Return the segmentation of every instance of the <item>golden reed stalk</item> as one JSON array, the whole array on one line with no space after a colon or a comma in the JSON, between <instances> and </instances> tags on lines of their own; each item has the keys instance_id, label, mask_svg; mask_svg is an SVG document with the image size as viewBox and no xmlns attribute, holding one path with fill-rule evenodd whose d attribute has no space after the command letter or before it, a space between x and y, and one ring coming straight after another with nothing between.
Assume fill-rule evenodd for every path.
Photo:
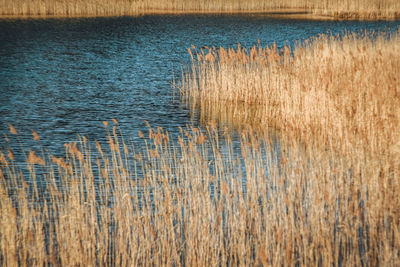
<instances>
[{"instance_id":1,"label":"golden reed stalk","mask_svg":"<svg viewBox=\"0 0 400 267\"><path fill-rule=\"evenodd\" d=\"M321 18L364 19L391 19L400 17L400 3L396 0L361 0L357 1L347 0L326 1L312 0L273 0L269 1L255 0L232 0L228 1L216 0L199 1L191 0L179 0L175 1L169 0L164 1L134 0L114 0L112 1L100 0L0 0L0 15L5 16L104 16L135 15L157 13L200 13L204 12L209 13L238 12L265 12L289 14L299 16L317 16Z\"/></svg>"}]
</instances>

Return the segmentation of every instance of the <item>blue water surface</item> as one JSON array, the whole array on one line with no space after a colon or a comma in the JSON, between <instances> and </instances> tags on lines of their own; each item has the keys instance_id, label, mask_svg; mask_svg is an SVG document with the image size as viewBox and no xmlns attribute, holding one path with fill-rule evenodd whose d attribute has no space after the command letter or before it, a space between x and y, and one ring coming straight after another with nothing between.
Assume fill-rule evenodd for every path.
<instances>
[{"instance_id":1,"label":"blue water surface","mask_svg":"<svg viewBox=\"0 0 400 267\"><path fill-rule=\"evenodd\" d=\"M182 69L190 60L187 50L193 43L196 47L209 46L237 47L239 42L246 47L254 46L260 40L262 46L276 42L279 46L290 45L320 34L342 34L348 31L397 31L400 25L400 21L319 21L278 19L260 15L169 15L161 16L94 18L36 19L0 19L0 135L9 135L8 123L12 123L19 133L19 141L26 145L33 144L31 130L38 132L42 139L41 144L48 150L54 152L64 149L62 144L76 139L78 134L86 136L90 140L104 140L107 135L101 121L109 121L113 118L117 119L126 137L137 138L137 131L146 129L145 120L153 126L161 126L173 134L178 132L178 126L199 123L179 101L179 97L174 100L171 84L174 78L179 80Z\"/></svg>"}]
</instances>

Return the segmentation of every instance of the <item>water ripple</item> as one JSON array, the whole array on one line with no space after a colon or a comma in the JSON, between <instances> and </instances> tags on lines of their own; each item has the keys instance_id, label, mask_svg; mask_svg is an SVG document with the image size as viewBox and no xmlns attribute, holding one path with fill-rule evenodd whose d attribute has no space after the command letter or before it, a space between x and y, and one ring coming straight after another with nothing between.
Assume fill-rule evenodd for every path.
<instances>
[{"instance_id":1,"label":"water ripple","mask_svg":"<svg viewBox=\"0 0 400 267\"><path fill-rule=\"evenodd\" d=\"M46 137L44 142L49 150L63 149L61 144L75 139L77 134L86 135L92 139L103 139L106 134L101 121L115 118L119 121L126 136L137 136L137 131L145 128L144 119L152 125L167 128L171 134L177 133L177 127L192 123L188 110L177 103L172 102L171 82L174 76L179 78L182 66L190 61L186 50L192 43L196 46L236 47L238 42L249 47L257 43L258 38L263 45L276 43L280 46L302 40L321 33L341 33L345 31L374 30L397 30L400 22L346 22L273 19L261 16L231 15L172 15L170 16L154 16L110 18L11 20L0 20L0 135L6 134L8 130L7 123L12 123L19 131L26 142L31 139L31 129Z\"/></svg>"}]
</instances>

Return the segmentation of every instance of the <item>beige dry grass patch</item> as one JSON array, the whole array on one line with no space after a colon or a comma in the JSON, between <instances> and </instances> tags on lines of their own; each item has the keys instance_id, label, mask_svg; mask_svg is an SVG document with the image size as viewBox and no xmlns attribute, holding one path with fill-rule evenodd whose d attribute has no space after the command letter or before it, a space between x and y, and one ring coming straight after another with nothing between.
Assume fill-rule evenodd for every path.
<instances>
[{"instance_id":1,"label":"beige dry grass patch","mask_svg":"<svg viewBox=\"0 0 400 267\"><path fill-rule=\"evenodd\" d=\"M220 49L192 55L196 59L191 72L182 78L182 91L192 108L199 108L204 122L211 125L203 130L192 128L180 129L179 137L173 138L164 130L159 128L137 133L143 144L143 148L136 148L120 136L118 121L104 122L108 142L91 144L86 138L65 145L65 155L55 157L27 148L29 152L23 166L16 164L19 156L6 140L0 155L0 263L5 266L60 265L135 265L214 266L218 265L263 266L299 265L304 266L356 266L367 265L398 266L400 262L400 199L397 195L400 191L399 140L399 44L397 35L387 39L348 35L342 40L321 36L294 51L275 47L246 49ZM219 135L216 122L210 122L210 118L223 123L234 122L240 130L238 141ZM280 139L273 134L262 134L257 131L271 124L279 128ZM18 138L18 130L9 125L11 135L6 139ZM32 139L43 140L34 134Z\"/></svg>"},{"instance_id":2,"label":"beige dry grass patch","mask_svg":"<svg viewBox=\"0 0 400 267\"><path fill-rule=\"evenodd\" d=\"M345 157L338 157L337 153L305 148L293 142L288 147L285 142L258 136L251 127L242 131L239 143L220 137L213 125L206 132L196 129L182 129L179 139L174 140L162 129L149 129L149 134L140 134L147 149L135 149L111 131L108 147L97 143L94 151L86 139L68 145L64 157L42 156L46 166L36 160L26 162L28 172L24 172L1 152L0 205L0 248L2 265L154 265L211 265L270 266L298 264L302 266L339 264L357 266L363 264L395 266L399 263L399 222L399 170L388 163L388 156L372 161L368 152L348 151ZM233 152L235 143L240 146L238 154Z\"/></svg>"},{"instance_id":3,"label":"beige dry grass patch","mask_svg":"<svg viewBox=\"0 0 400 267\"><path fill-rule=\"evenodd\" d=\"M212 118L238 125L245 123L255 125L272 126L280 129L285 133L307 142L319 142L333 148L345 151L347 147L353 146L380 154L394 152L400 136L400 90L400 81L397 76L400 71L400 48L398 35L394 34L388 40L383 36L376 36L348 34L341 40L337 37L319 36L292 50L286 46L280 50L275 45L264 48L257 46L248 50L239 46L236 50L232 49L214 48L204 51L191 52L193 60L192 70L182 77L181 92L192 110L199 110L202 120Z\"/></svg>"},{"instance_id":4,"label":"beige dry grass patch","mask_svg":"<svg viewBox=\"0 0 400 267\"><path fill-rule=\"evenodd\" d=\"M5 16L30 16L109 16L155 14L182 13L223 13L254 12L261 13L265 12L274 15L281 13L292 16L301 13L305 14L309 17L315 16L322 20L325 17L329 18L344 19L392 19L400 17L400 5L398 1L394 0L370 0L354 1L348 0L330 1L308 0L283 0L263 1L259 0L235 1L210 0L206 1L183 0L175 1L170 0L166 1L153 1L145 0L141 1L121 0L108 1L100 0L25 0L0 0L0 15Z\"/></svg>"}]
</instances>

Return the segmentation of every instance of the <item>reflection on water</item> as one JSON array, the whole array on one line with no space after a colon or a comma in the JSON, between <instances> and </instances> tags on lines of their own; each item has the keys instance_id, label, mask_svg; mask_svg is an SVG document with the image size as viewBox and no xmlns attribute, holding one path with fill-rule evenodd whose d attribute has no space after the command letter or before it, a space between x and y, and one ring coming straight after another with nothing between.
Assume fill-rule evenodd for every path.
<instances>
[{"instance_id":1,"label":"reflection on water","mask_svg":"<svg viewBox=\"0 0 400 267\"><path fill-rule=\"evenodd\" d=\"M180 78L181 68L190 60L186 50L192 43L196 46L236 47L238 41L244 46L253 46L260 39L261 44L270 44L275 41L279 45L290 44L321 33L339 33L345 31L358 31L362 29L377 29L396 30L400 22L357 22L313 21L274 19L261 16L239 15L173 15L169 16L155 16L108 18L13 20L0 20L0 134L8 133L7 123L12 123L19 132L22 142L29 145L32 139L31 130L36 130L42 138L42 143L47 150L54 151L63 149L62 144L76 138L77 134L85 135L90 140L104 140L106 135L102 122L114 118L119 121L125 136L136 137L137 131L145 128L145 119L153 126L161 126L173 134L177 134L177 127L192 123L199 124L198 118L191 119L189 112L178 101L174 101L170 83L175 77Z\"/></svg>"},{"instance_id":2,"label":"reflection on water","mask_svg":"<svg viewBox=\"0 0 400 267\"><path fill-rule=\"evenodd\" d=\"M197 110L196 114L192 114L192 117L195 117L202 125L206 125L210 122L215 122L222 128L224 128L231 132L232 131L240 131L250 126L256 129L258 125L261 125L261 122L266 121L261 117L265 115L264 114L258 105L250 104L243 102L235 102L234 105L222 103L213 103L211 106L207 103L201 105L201 103L193 103L193 102L188 105L192 105L193 110ZM262 129L258 129L256 130L262 131Z\"/></svg>"}]
</instances>

